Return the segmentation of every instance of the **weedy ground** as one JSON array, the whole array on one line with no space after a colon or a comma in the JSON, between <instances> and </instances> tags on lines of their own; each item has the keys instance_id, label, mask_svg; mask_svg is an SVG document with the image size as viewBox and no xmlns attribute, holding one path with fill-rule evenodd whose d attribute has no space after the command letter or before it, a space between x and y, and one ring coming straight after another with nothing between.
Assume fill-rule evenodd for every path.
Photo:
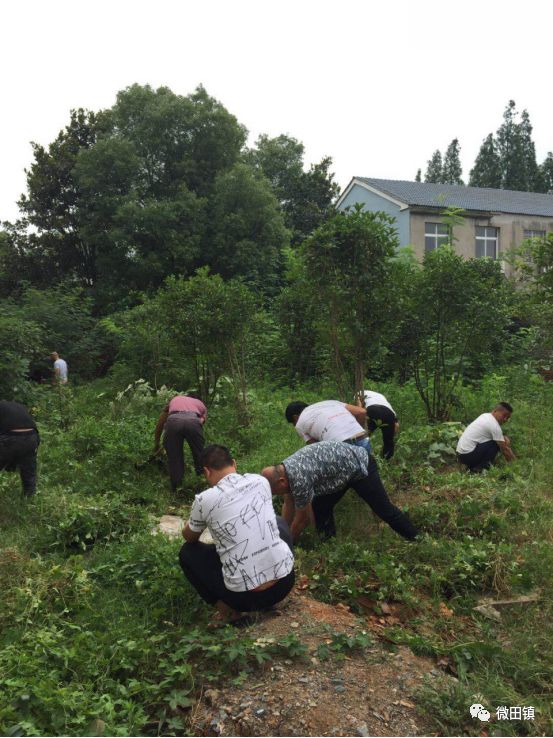
<instances>
[{"instance_id":1,"label":"weedy ground","mask_svg":"<svg viewBox=\"0 0 553 738\"><path fill-rule=\"evenodd\" d=\"M300 662L305 656L300 632L261 642L253 632L206 630L210 613L184 580L177 563L179 543L151 534L152 518L167 513L186 514L199 480L187 475L182 493L172 497L164 471L154 464L136 468L151 452L155 422L166 397L139 384L122 394L106 380L58 392L49 387L37 387L33 410L41 432L39 493L30 501L21 500L18 477L0 474L0 590L0 733L7 735L184 735L193 730L189 715L201 691L234 680L242 686L261 664L281 656ZM493 720L483 728L489 735L547 735L552 732L553 636L552 614L553 531L553 387L528 373L513 371L509 376L492 375L461 392L453 423L429 427L413 386L380 385L393 402L403 425L395 459L379 468L392 498L406 508L424 533L414 545L402 541L349 492L337 509L338 537L323 544L308 530L296 551L298 574L306 593L326 603L345 605L373 626L372 631L392 648L404 645L456 677L449 682L427 683L416 694L416 709L438 735L482 735L483 725L470 717L468 706L476 701L488 706ZM251 425L241 428L224 397L212 408L206 427L207 441L227 443L233 451L241 471L257 472L265 465L280 461L302 445L282 411L291 399L316 400L333 396L328 388L280 389L261 385L250 392ZM516 408L507 430L519 459L509 466L501 462L486 475L472 476L459 471L452 452L462 424L491 407L499 399L509 400ZM481 598L512 599L537 592L535 602L502 606L499 621L474 610ZM534 721L494 721L496 706L534 706Z\"/></svg>"}]
</instances>

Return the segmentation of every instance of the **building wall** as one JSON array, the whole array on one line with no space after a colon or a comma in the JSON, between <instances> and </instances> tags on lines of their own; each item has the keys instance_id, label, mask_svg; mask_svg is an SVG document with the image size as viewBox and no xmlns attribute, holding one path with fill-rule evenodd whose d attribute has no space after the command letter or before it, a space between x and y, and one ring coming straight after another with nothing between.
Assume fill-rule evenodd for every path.
<instances>
[{"instance_id":1,"label":"building wall","mask_svg":"<svg viewBox=\"0 0 553 738\"><path fill-rule=\"evenodd\" d=\"M503 252L520 245L524 237L524 230L540 230L553 233L553 219L539 216L528 216L508 214L497 214L490 217L477 217L465 216L464 223L454 229L454 235L457 239L455 246L456 251L466 258L471 258L475 256L475 227L480 226L489 226L499 229L498 248L499 259ZM410 220L410 242L418 259L422 261L425 251L425 222L441 222L441 214L431 213L411 213ZM505 265L505 273L510 274L511 269L509 265Z\"/></svg>"},{"instance_id":2,"label":"building wall","mask_svg":"<svg viewBox=\"0 0 553 738\"><path fill-rule=\"evenodd\" d=\"M406 209L402 211L399 206L389 200L374 193L359 185L355 184L340 205L340 210L344 210L347 207L359 203L363 206L365 210L374 211L382 211L394 217L396 222L395 224L401 247L408 245L410 242L409 219L409 211ZM424 244L424 232L423 234L423 246Z\"/></svg>"}]
</instances>

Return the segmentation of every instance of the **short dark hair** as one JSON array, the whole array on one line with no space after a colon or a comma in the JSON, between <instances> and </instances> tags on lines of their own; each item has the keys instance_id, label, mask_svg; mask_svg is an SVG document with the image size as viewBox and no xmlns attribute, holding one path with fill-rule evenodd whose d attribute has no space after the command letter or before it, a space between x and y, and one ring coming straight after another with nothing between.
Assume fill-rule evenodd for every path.
<instances>
[{"instance_id":1,"label":"short dark hair","mask_svg":"<svg viewBox=\"0 0 553 738\"><path fill-rule=\"evenodd\" d=\"M201 400L201 397L199 393L195 391L188 391L186 394L187 397L199 400Z\"/></svg>"},{"instance_id":2,"label":"short dark hair","mask_svg":"<svg viewBox=\"0 0 553 738\"><path fill-rule=\"evenodd\" d=\"M499 402L495 407L494 409L497 410L504 409L510 413L514 412L512 407L509 403L505 402Z\"/></svg>"},{"instance_id":3,"label":"short dark hair","mask_svg":"<svg viewBox=\"0 0 553 738\"><path fill-rule=\"evenodd\" d=\"M203 468L204 467L215 470L220 470L233 464L233 458L230 449L225 446L217 444L210 444L204 448L200 456L200 462Z\"/></svg>"},{"instance_id":4,"label":"short dark hair","mask_svg":"<svg viewBox=\"0 0 553 738\"><path fill-rule=\"evenodd\" d=\"M305 403L300 401L296 401L288 404L285 411L285 415L286 419L289 423L293 422L293 417L297 415L298 417L302 412L308 405Z\"/></svg>"}]
</instances>

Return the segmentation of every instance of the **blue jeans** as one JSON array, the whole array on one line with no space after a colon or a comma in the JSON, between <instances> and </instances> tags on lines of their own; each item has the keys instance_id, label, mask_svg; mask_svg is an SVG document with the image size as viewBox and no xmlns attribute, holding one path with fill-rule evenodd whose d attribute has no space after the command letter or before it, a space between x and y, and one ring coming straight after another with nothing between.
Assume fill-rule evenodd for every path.
<instances>
[{"instance_id":1,"label":"blue jeans","mask_svg":"<svg viewBox=\"0 0 553 738\"><path fill-rule=\"evenodd\" d=\"M352 445L365 448L370 456L372 453L372 448L370 439L367 437L348 442Z\"/></svg>"}]
</instances>

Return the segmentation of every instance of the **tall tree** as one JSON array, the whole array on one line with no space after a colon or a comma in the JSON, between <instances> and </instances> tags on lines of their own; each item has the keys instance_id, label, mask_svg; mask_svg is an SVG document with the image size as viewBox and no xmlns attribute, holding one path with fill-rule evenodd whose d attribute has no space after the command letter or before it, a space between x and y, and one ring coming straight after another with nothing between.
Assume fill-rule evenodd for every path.
<instances>
[{"instance_id":1,"label":"tall tree","mask_svg":"<svg viewBox=\"0 0 553 738\"><path fill-rule=\"evenodd\" d=\"M443 162L441 182L449 184L463 185L464 183L462 179L462 167L460 159L460 147L458 139L456 138L451 141L446 151Z\"/></svg>"},{"instance_id":2,"label":"tall tree","mask_svg":"<svg viewBox=\"0 0 553 738\"><path fill-rule=\"evenodd\" d=\"M521 119L519 126L519 130L524 160L526 183L526 189L529 191L537 191L539 188L539 170L536 158L535 145L531 136L533 128L527 110L522 110Z\"/></svg>"},{"instance_id":3,"label":"tall tree","mask_svg":"<svg viewBox=\"0 0 553 738\"><path fill-rule=\"evenodd\" d=\"M255 147L246 152L246 161L260 171L268 179L284 213L286 226L291 230L291 238L294 243L299 243L326 219L331 213L333 201L338 193L338 188L330 171L332 160L326 157L305 171L304 164L304 145L296 139L285 135L271 138L264 134L257 139Z\"/></svg>"},{"instance_id":4,"label":"tall tree","mask_svg":"<svg viewBox=\"0 0 553 738\"><path fill-rule=\"evenodd\" d=\"M499 189L501 186L501 165L499 156L493 134L491 132L484 140L478 154L473 168L470 173L469 185L475 187L494 188Z\"/></svg>"},{"instance_id":5,"label":"tall tree","mask_svg":"<svg viewBox=\"0 0 553 738\"><path fill-rule=\"evenodd\" d=\"M546 193L553 194L553 152L550 151L542 163L539 168L539 178L541 185L541 190Z\"/></svg>"},{"instance_id":6,"label":"tall tree","mask_svg":"<svg viewBox=\"0 0 553 738\"><path fill-rule=\"evenodd\" d=\"M416 182L421 182L422 180L421 175L421 171L420 167L417 171L415 179Z\"/></svg>"},{"instance_id":7,"label":"tall tree","mask_svg":"<svg viewBox=\"0 0 553 738\"><path fill-rule=\"evenodd\" d=\"M425 182L432 183L438 183L442 182L443 170L442 156L440 151L436 150L427 164L427 169L425 175Z\"/></svg>"},{"instance_id":8,"label":"tall tree","mask_svg":"<svg viewBox=\"0 0 553 738\"><path fill-rule=\"evenodd\" d=\"M528 189L528 178L526 166L526 153L520 124L517 121L516 103L510 100L503 114L503 122L497 132L497 141L500 159L501 171L501 187L505 189L525 191Z\"/></svg>"}]
</instances>

